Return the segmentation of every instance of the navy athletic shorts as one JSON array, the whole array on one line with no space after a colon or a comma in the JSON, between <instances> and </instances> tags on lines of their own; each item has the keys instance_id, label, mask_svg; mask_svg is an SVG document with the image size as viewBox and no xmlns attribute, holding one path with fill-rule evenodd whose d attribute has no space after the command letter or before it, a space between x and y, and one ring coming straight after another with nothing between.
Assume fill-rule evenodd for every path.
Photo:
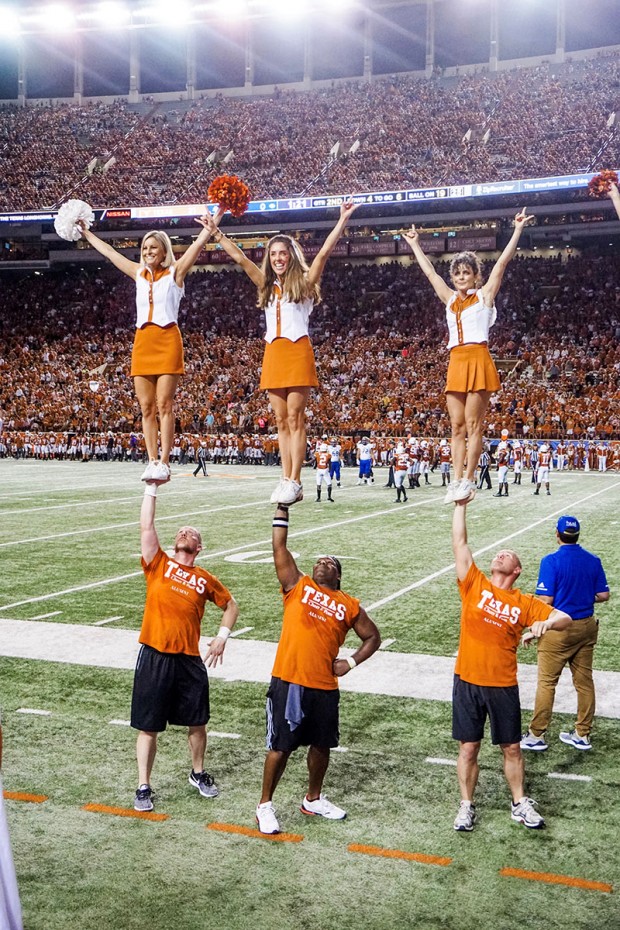
<instances>
[{"instance_id":1,"label":"navy athletic shorts","mask_svg":"<svg viewBox=\"0 0 620 930\"><path fill-rule=\"evenodd\" d=\"M303 717L300 723L293 729L286 718L286 706L291 684L273 676L267 695L266 708L266 722L267 726L266 743L267 749L290 752L303 745L311 745L323 748L332 748L339 745L339 700L340 694L338 689L328 690L316 689L304 687L301 691L300 707Z\"/></svg>"},{"instance_id":2,"label":"navy athletic shorts","mask_svg":"<svg viewBox=\"0 0 620 930\"><path fill-rule=\"evenodd\" d=\"M131 726L139 730L157 732L165 731L167 724L185 726L199 726L207 723L210 715L209 694L209 682L206 667L200 657L182 654L161 653L147 645L142 645L138 657L134 679L131 712Z\"/></svg>"},{"instance_id":3,"label":"navy athletic shorts","mask_svg":"<svg viewBox=\"0 0 620 930\"><path fill-rule=\"evenodd\" d=\"M522 735L520 703L518 685L503 687L478 686L461 680L459 676L455 674L453 688L452 715L452 735L454 739L464 742L477 742L483 739L486 719L490 719L491 738L494 745L519 743Z\"/></svg>"}]
</instances>

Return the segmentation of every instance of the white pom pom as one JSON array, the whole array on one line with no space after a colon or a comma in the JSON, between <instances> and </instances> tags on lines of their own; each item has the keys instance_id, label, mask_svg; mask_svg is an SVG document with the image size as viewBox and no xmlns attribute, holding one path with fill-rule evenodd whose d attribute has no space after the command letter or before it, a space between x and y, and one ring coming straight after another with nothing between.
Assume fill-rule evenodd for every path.
<instances>
[{"instance_id":1,"label":"white pom pom","mask_svg":"<svg viewBox=\"0 0 620 930\"><path fill-rule=\"evenodd\" d=\"M90 205L81 200L71 199L60 207L54 222L55 229L58 235L62 238L69 241L78 241L82 236L82 231L77 222L81 220L88 228L90 228L94 221L94 213Z\"/></svg>"}]
</instances>

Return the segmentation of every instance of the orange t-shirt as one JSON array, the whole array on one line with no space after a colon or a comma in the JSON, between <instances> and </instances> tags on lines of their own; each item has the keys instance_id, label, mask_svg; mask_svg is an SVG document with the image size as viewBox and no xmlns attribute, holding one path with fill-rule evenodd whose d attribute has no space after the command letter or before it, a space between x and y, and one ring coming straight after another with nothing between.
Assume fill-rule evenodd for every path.
<instances>
[{"instance_id":1,"label":"orange t-shirt","mask_svg":"<svg viewBox=\"0 0 620 930\"><path fill-rule=\"evenodd\" d=\"M289 592L283 592L284 609L283 624L272 675L288 682L322 690L333 690L338 688L338 680L332 670L332 664L349 630L357 620L360 612L359 600L340 591L320 586L309 575L303 575Z\"/></svg>"},{"instance_id":2,"label":"orange t-shirt","mask_svg":"<svg viewBox=\"0 0 620 930\"><path fill-rule=\"evenodd\" d=\"M507 687L517 685L517 668L516 651L523 631L537 620L547 620L553 608L530 594L524 594L517 589L505 590L494 586L473 562L465 579L458 582L462 603L460 639L455 671L463 681L480 686Z\"/></svg>"},{"instance_id":3,"label":"orange t-shirt","mask_svg":"<svg viewBox=\"0 0 620 930\"><path fill-rule=\"evenodd\" d=\"M142 566L146 579L147 591L145 607L139 641L161 652L191 655L199 655L200 628L206 601L211 601L223 610L231 599L231 594L221 582L207 571L197 566L184 566L160 549L148 566L142 558Z\"/></svg>"}]
</instances>

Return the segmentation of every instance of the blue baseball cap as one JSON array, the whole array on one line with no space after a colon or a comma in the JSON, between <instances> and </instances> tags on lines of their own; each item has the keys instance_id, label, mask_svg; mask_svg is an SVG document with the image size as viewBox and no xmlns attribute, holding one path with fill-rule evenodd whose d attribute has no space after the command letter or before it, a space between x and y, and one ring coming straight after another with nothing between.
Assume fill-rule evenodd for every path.
<instances>
[{"instance_id":1,"label":"blue baseball cap","mask_svg":"<svg viewBox=\"0 0 620 930\"><path fill-rule=\"evenodd\" d=\"M580 532L580 524L576 517L566 515L559 518L557 524L557 531L561 534L571 536L577 536Z\"/></svg>"}]
</instances>

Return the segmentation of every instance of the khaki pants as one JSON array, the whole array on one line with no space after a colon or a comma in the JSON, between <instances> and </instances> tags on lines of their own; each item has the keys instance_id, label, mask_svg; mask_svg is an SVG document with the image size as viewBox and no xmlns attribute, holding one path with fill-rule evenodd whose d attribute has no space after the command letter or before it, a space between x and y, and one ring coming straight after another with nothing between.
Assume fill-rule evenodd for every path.
<instances>
[{"instance_id":1,"label":"khaki pants","mask_svg":"<svg viewBox=\"0 0 620 930\"><path fill-rule=\"evenodd\" d=\"M593 653L598 634L598 621L593 617L572 621L570 627L562 631L550 630L541 637L538 643L538 676L534 715L530 724L530 731L537 737L546 731L552 715L556 687L563 669L568 662L571 672L574 686L577 693L577 716L575 728L580 737L590 735L595 709L595 692L592 674Z\"/></svg>"}]
</instances>

